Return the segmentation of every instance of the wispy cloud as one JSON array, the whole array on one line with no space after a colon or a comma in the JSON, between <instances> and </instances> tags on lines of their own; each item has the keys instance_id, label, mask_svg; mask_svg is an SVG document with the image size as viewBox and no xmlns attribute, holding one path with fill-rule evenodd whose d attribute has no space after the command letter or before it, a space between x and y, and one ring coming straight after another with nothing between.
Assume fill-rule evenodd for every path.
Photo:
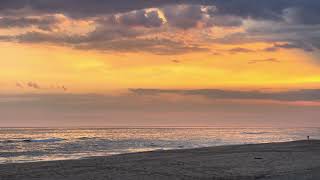
<instances>
[{"instance_id":1,"label":"wispy cloud","mask_svg":"<svg viewBox=\"0 0 320 180\"><path fill-rule=\"evenodd\" d=\"M32 81L30 81L25 83L23 82L18 82L16 83L16 87L23 89L42 90L40 91L53 90L64 91L68 91L68 88L64 85L50 85L48 86L44 85L40 85L39 83Z\"/></svg>"},{"instance_id":2,"label":"wispy cloud","mask_svg":"<svg viewBox=\"0 0 320 180\"><path fill-rule=\"evenodd\" d=\"M37 89L41 89L40 85L34 82L28 82L26 85L31 88Z\"/></svg>"},{"instance_id":3,"label":"wispy cloud","mask_svg":"<svg viewBox=\"0 0 320 180\"><path fill-rule=\"evenodd\" d=\"M273 58L270 58L266 59L261 59L251 60L247 63L250 64L265 63L280 63L281 61L277 59Z\"/></svg>"},{"instance_id":4,"label":"wispy cloud","mask_svg":"<svg viewBox=\"0 0 320 180\"><path fill-rule=\"evenodd\" d=\"M207 89L185 90L179 90L171 89L173 90L159 89L130 89L131 92L136 94L143 95L148 95L169 94L192 95L198 95L214 99L241 99L248 100L252 99L285 101L320 101L320 89L308 89L274 92L250 91L223 90L219 89Z\"/></svg>"},{"instance_id":5,"label":"wispy cloud","mask_svg":"<svg viewBox=\"0 0 320 180\"><path fill-rule=\"evenodd\" d=\"M254 52L256 51L247 48L243 48L239 47L238 48L234 48L229 50L230 53L249 53Z\"/></svg>"},{"instance_id":6,"label":"wispy cloud","mask_svg":"<svg viewBox=\"0 0 320 180\"><path fill-rule=\"evenodd\" d=\"M301 49L305 51L310 52L314 51L314 48L309 44L298 42L296 43L289 43L279 44L275 44L271 47L265 49L265 51L276 51L282 49Z\"/></svg>"}]
</instances>

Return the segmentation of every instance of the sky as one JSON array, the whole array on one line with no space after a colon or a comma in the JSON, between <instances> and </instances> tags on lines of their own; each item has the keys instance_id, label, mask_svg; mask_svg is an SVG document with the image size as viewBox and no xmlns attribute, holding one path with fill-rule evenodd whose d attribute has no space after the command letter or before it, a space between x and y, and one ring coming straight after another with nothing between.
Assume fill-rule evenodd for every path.
<instances>
[{"instance_id":1,"label":"sky","mask_svg":"<svg viewBox=\"0 0 320 180\"><path fill-rule=\"evenodd\" d=\"M28 127L111 126L201 126L224 127L320 127L320 46L320 0L147 0L0 0L0 127Z\"/></svg>"}]
</instances>

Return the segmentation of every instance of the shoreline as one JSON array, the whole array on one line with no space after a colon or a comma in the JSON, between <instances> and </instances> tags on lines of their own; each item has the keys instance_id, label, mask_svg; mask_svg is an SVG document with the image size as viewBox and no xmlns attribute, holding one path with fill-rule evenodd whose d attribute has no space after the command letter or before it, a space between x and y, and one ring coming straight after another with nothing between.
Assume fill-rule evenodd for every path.
<instances>
[{"instance_id":1,"label":"shoreline","mask_svg":"<svg viewBox=\"0 0 320 180\"><path fill-rule=\"evenodd\" d=\"M107 158L113 156L131 155L143 153L165 152L176 151L195 150L209 148L223 147L238 146L257 145L269 144L286 143L290 143L302 141L306 141L304 140L296 140L292 141L274 142L258 143L238 144L232 144L220 145L203 147L187 148L182 148L162 149L163 148L156 149L143 151L129 152L122 153L118 153L107 155L86 156L83 157L73 158L64 159L64 158L52 160L44 160L19 162L1 163L0 162L0 167L1 165L20 164L39 163L67 161L73 161L93 159L100 158ZM27 139L25 140L22 141L29 143L28 142L30 141ZM317 140L312 140L315 141L319 141Z\"/></svg>"},{"instance_id":2,"label":"shoreline","mask_svg":"<svg viewBox=\"0 0 320 180\"><path fill-rule=\"evenodd\" d=\"M20 180L39 179L43 180L60 179L143 179L235 179L239 180L244 179L288 179L292 180L315 179L320 179L320 140L313 140L309 141L298 141L257 144L219 146L191 149L180 149L142 152L105 156L100 156L84 158L73 160L45 161L35 162L20 163L0 164L0 179L11 180Z\"/></svg>"}]
</instances>

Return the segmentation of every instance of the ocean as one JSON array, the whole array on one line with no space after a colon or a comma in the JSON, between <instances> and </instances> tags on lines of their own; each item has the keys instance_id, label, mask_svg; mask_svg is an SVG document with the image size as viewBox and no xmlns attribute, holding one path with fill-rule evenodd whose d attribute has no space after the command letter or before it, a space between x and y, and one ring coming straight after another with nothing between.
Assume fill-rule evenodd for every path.
<instances>
[{"instance_id":1,"label":"ocean","mask_svg":"<svg viewBox=\"0 0 320 180\"><path fill-rule=\"evenodd\" d=\"M105 156L126 153L162 150L174 149L195 148L212 146L261 143L290 141L307 139L308 136L313 139L320 139L320 128L0 128L0 164L58 160L77 159L98 156Z\"/></svg>"}]
</instances>

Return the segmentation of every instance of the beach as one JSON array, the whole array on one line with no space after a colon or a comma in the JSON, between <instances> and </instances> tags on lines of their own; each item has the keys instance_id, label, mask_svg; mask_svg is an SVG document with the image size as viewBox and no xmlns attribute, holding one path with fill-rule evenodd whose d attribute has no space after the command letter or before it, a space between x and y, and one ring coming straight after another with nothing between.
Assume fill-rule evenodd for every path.
<instances>
[{"instance_id":1,"label":"beach","mask_svg":"<svg viewBox=\"0 0 320 180\"><path fill-rule=\"evenodd\" d=\"M315 180L320 179L320 141L315 140L309 141L300 141L277 143L221 146L204 148L157 151L126 154L102 157L93 157L85 159L26 163L6 164L0 165L0 180L27 180L31 179L52 180L76 180L125 179L187 179L223 179L248 180L252 179L267 180Z\"/></svg>"}]
</instances>

